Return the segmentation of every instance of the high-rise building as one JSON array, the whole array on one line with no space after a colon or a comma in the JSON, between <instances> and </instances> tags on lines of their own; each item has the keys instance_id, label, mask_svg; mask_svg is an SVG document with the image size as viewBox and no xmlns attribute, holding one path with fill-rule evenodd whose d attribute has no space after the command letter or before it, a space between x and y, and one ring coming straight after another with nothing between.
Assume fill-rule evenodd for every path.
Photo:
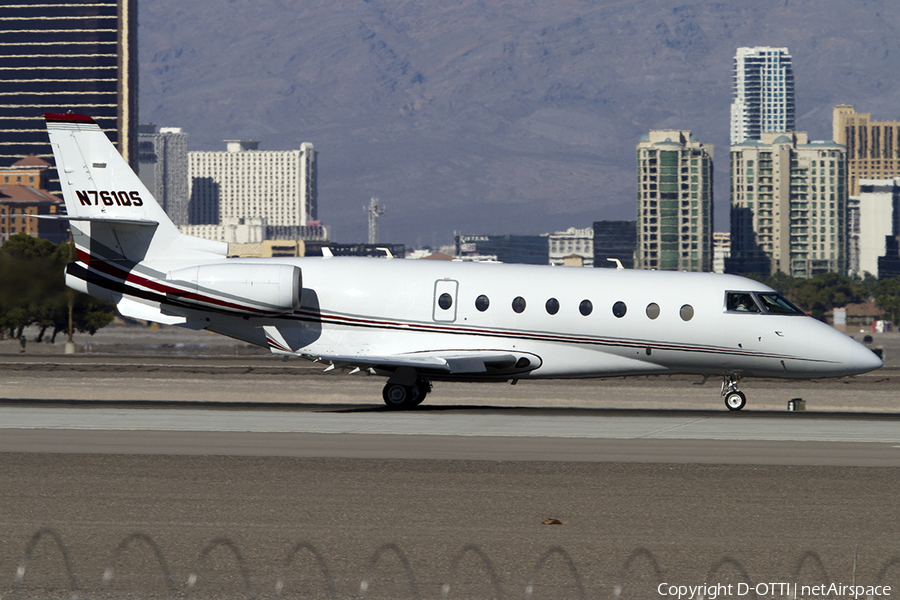
<instances>
[{"instance_id":1,"label":"high-rise building","mask_svg":"<svg viewBox=\"0 0 900 600\"><path fill-rule=\"evenodd\" d=\"M763 132L784 132L793 131L795 126L795 108L794 81L791 56L786 48L762 47L741 47L736 50L733 69L733 96L731 108L731 146L749 139L760 140Z\"/></svg>"},{"instance_id":2,"label":"high-rise building","mask_svg":"<svg viewBox=\"0 0 900 600\"><path fill-rule=\"evenodd\" d=\"M850 196L860 195L860 179L888 179L900 176L900 121L873 121L869 113L856 113L851 105L837 105L833 111L833 141L846 146L848 169L848 192Z\"/></svg>"},{"instance_id":3,"label":"high-rise building","mask_svg":"<svg viewBox=\"0 0 900 600\"><path fill-rule=\"evenodd\" d=\"M633 268L635 251L637 241L636 230L636 221L599 221L593 223L593 235L594 267L604 267L617 268L614 259L618 260L624 268Z\"/></svg>"},{"instance_id":4,"label":"high-rise building","mask_svg":"<svg viewBox=\"0 0 900 600\"><path fill-rule=\"evenodd\" d=\"M240 141L226 141L228 151L222 152L197 151L188 153L190 187L188 217L191 224L217 224L229 219L264 219L269 226L304 227L317 220L316 153L311 143L302 143L300 150L282 151L258 151L258 142Z\"/></svg>"},{"instance_id":5,"label":"high-rise building","mask_svg":"<svg viewBox=\"0 0 900 600\"><path fill-rule=\"evenodd\" d=\"M31 2L0 3L0 120L0 166L8 166L17 160L32 154L51 162L53 157L42 116L44 112L74 112L91 115L131 165L137 167L136 145L137 91L137 0L92 0L88 3L65 0L35 0ZM59 190L58 178L53 177L50 182L51 190Z\"/></svg>"},{"instance_id":6,"label":"high-rise building","mask_svg":"<svg viewBox=\"0 0 900 600\"><path fill-rule=\"evenodd\" d=\"M155 124L139 125L138 159L139 163L138 176L176 225L189 225L188 211L189 185L187 145L187 135L181 128L171 127L164 127L157 130Z\"/></svg>"},{"instance_id":7,"label":"high-rise building","mask_svg":"<svg viewBox=\"0 0 900 600\"><path fill-rule=\"evenodd\" d=\"M900 233L900 177L890 179L860 179L860 195L850 197L848 207L848 273L852 276L861 277L866 273L882 279L884 275L879 268L880 261L887 255L891 239Z\"/></svg>"},{"instance_id":8,"label":"high-rise building","mask_svg":"<svg viewBox=\"0 0 900 600\"><path fill-rule=\"evenodd\" d=\"M831 141L809 141L806 132L764 133L761 141L749 140L731 147L731 257L726 262L726 271L730 273L756 273L767 275L778 272L802 278L825 272L844 272L846 263L846 205L847 201L845 148Z\"/></svg>"},{"instance_id":9,"label":"high-rise building","mask_svg":"<svg viewBox=\"0 0 900 600\"><path fill-rule=\"evenodd\" d=\"M638 178L637 237L636 268L668 270L710 271L712 267L713 177L713 145L703 144L687 130L652 130L641 138L637 146Z\"/></svg>"}]
</instances>

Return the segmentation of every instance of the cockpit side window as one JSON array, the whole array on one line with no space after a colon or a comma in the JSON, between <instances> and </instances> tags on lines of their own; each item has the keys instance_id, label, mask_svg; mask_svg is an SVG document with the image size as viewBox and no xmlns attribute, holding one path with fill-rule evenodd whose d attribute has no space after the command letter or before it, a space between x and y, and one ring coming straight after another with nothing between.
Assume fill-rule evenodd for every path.
<instances>
[{"instance_id":1,"label":"cockpit side window","mask_svg":"<svg viewBox=\"0 0 900 600\"><path fill-rule=\"evenodd\" d=\"M753 313L760 313L761 311L759 307L754 300L752 294L748 292L727 292L726 299L726 310L730 312Z\"/></svg>"},{"instance_id":2,"label":"cockpit side window","mask_svg":"<svg viewBox=\"0 0 900 600\"><path fill-rule=\"evenodd\" d=\"M791 303L779 293L758 293L757 296L764 308L766 313L770 314L785 315L805 315L805 313Z\"/></svg>"}]
</instances>

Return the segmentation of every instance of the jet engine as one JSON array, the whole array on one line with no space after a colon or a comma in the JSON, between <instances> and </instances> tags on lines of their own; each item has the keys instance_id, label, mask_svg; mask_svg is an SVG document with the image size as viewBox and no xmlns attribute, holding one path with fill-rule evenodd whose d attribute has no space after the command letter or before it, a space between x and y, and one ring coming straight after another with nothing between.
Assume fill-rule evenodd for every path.
<instances>
[{"instance_id":1,"label":"jet engine","mask_svg":"<svg viewBox=\"0 0 900 600\"><path fill-rule=\"evenodd\" d=\"M167 280L178 285L178 291L168 291L167 297L173 300L231 312L259 315L263 314L274 315L291 313L300 308L302 280L300 267L284 264L250 264L217 264L203 265L175 270L167 273Z\"/></svg>"}]
</instances>

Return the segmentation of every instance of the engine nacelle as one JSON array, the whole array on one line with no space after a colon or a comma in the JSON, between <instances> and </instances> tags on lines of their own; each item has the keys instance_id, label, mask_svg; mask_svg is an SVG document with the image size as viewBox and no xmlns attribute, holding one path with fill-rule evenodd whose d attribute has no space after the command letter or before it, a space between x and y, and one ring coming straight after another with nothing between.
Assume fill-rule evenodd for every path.
<instances>
[{"instance_id":1,"label":"engine nacelle","mask_svg":"<svg viewBox=\"0 0 900 600\"><path fill-rule=\"evenodd\" d=\"M230 312L246 314L282 314L291 313L300 308L302 280L300 268L292 265L280 264L238 264L201 265L172 271L167 274L167 279L178 285L184 292L170 292L166 295L174 300Z\"/></svg>"}]
</instances>

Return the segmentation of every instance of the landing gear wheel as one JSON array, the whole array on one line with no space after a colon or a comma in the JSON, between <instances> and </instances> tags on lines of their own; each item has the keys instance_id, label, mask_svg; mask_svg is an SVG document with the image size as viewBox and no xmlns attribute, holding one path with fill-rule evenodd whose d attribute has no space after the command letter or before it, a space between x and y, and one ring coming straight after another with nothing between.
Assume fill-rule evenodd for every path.
<instances>
[{"instance_id":1,"label":"landing gear wheel","mask_svg":"<svg viewBox=\"0 0 900 600\"><path fill-rule=\"evenodd\" d=\"M721 393L727 408L731 411L739 411L746 405L746 396L738 388L741 377L741 373L732 373L727 375L723 376L723 381Z\"/></svg>"},{"instance_id":2,"label":"landing gear wheel","mask_svg":"<svg viewBox=\"0 0 900 600\"><path fill-rule=\"evenodd\" d=\"M419 405L425 400L426 396L430 393L432 389L432 385L429 379L421 378L416 381L415 387L416 387L418 391L418 398L415 400L414 405Z\"/></svg>"},{"instance_id":3,"label":"landing gear wheel","mask_svg":"<svg viewBox=\"0 0 900 600\"><path fill-rule=\"evenodd\" d=\"M743 392L737 391L731 391L725 395L725 406L731 411L739 411L746 405L746 397Z\"/></svg>"},{"instance_id":4,"label":"landing gear wheel","mask_svg":"<svg viewBox=\"0 0 900 600\"><path fill-rule=\"evenodd\" d=\"M407 386L395 383L387 383L383 390L383 398L385 403L389 408L396 409L406 409L414 407L424 398L419 387L415 385L411 386Z\"/></svg>"}]
</instances>

